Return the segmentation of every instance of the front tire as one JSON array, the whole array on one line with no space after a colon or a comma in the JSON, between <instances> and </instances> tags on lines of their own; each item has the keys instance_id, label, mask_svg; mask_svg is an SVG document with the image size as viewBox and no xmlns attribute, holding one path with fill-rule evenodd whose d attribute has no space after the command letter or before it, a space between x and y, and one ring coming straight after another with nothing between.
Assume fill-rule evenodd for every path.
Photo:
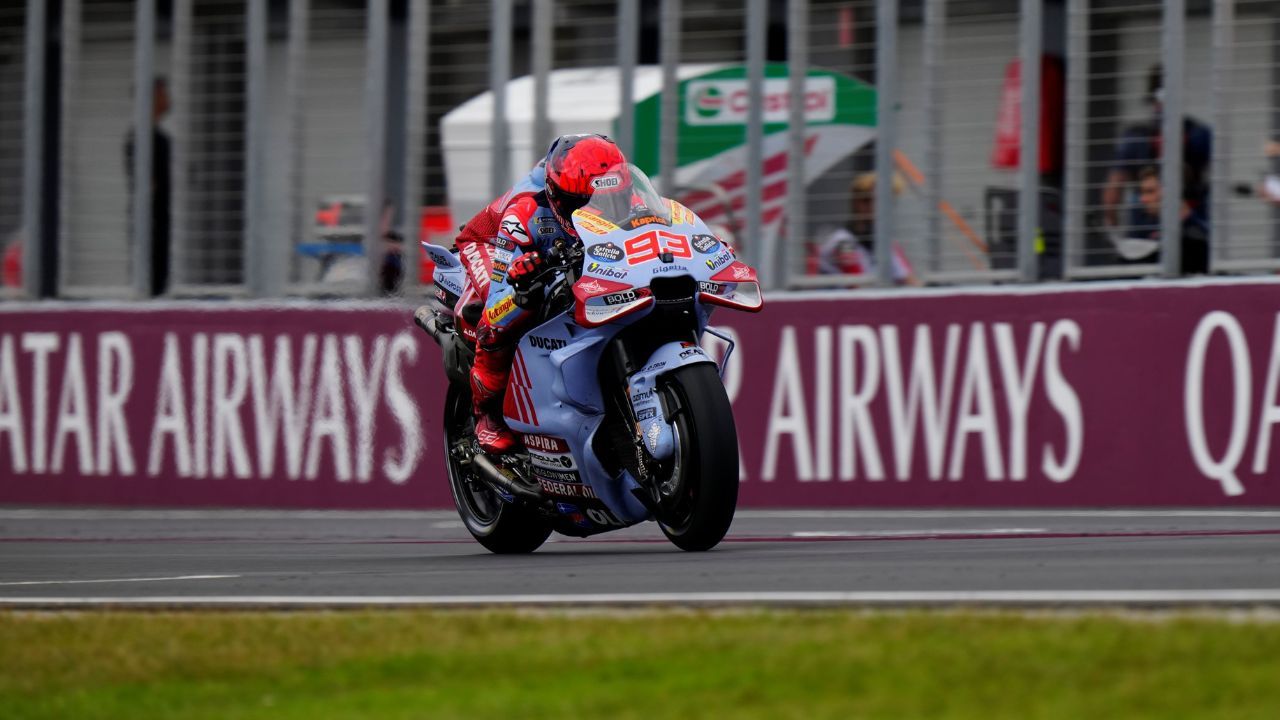
<instances>
[{"instance_id":1,"label":"front tire","mask_svg":"<svg viewBox=\"0 0 1280 720\"><path fill-rule=\"evenodd\" d=\"M518 554L531 553L543 544L551 532L550 525L528 509L503 501L488 483L478 478L459 461L454 449L469 445L474 431L470 391L462 385L450 384L446 398L444 422L446 457L450 488L456 507L465 526L475 540L491 552L499 554Z\"/></svg>"},{"instance_id":2,"label":"front tire","mask_svg":"<svg viewBox=\"0 0 1280 720\"><path fill-rule=\"evenodd\" d=\"M677 408L674 424L676 449L669 476L659 482L659 503L663 510L664 521L659 524L672 543L686 551L704 551L715 547L727 533L735 513L739 480L738 444L731 406L720 378L713 365L701 363L680 368L670 375L665 386L669 409Z\"/></svg>"}]
</instances>

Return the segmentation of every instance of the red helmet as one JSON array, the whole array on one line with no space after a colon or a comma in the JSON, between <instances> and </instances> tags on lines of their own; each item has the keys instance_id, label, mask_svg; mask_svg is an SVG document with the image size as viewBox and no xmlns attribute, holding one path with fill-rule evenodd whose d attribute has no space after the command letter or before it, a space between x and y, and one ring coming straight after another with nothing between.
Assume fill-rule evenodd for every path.
<instances>
[{"instance_id":1,"label":"red helmet","mask_svg":"<svg viewBox=\"0 0 1280 720\"><path fill-rule=\"evenodd\" d=\"M595 191L606 188L596 179L612 171L616 174L617 181L607 188L620 190L629 185L629 175L620 167L628 161L611 139L599 134L564 135L553 142L546 157L546 194L551 208L560 223L569 234L576 237L571 217L573 212L587 203Z\"/></svg>"}]
</instances>

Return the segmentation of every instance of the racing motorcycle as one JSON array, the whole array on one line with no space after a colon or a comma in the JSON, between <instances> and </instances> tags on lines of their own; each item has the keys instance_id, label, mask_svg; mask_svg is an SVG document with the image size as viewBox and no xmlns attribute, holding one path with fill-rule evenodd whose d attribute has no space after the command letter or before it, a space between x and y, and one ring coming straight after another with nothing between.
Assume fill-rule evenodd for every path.
<instances>
[{"instance_id":1,"label":"racing motorcycle","mask_svg":"<svg viewBox=\"0 0 1280 720\"><path fill-rule=\"evenodd\" d=\"M534 552L554 532L581 538L655 519L668 539L683 550L702 551L717 546L730 527L736 507L739 474L737 438L731 407L720 376L734 346L731 338L707 325L716 306L755 312L763 308L763 298L755 270L744 263L690 209L658 195L640 168L627 164L630 192L597 193L571 217L582 244L560 243L547 254L545 266L523 292L545 296L516 348L503 408L506 423L523 439L524 450L494 458L484 453L475 441L469 375L474 358L475 329L484 306L456 252L423 243L434 263L435 300L415 312L415 322L441 346L448 383L443 422L448 480L458 512L471 535L492 553ZM705 332L723 339L726 347L720 365L699 346Z\"/></svg>"}]
</instances>

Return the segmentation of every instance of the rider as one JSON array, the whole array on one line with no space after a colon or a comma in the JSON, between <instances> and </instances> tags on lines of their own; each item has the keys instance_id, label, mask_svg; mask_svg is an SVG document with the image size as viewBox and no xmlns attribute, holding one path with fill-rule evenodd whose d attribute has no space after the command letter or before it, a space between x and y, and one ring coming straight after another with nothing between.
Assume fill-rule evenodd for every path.
<instances>
[{"instance_id":1,"label":"rider","mask_svg":"<svg viewBox=\"0 0 1280 720\"><path fill-rule=\"evenodd\" d=\"M545 263L544 254L559 241L569 244L580 242L571 217L573 212L587 203L600 178L628 162L611 139L599 134L564 135L553 142L545 159L545 188L537 192L510 192L496 232L492 237L492 270L484 312L477 327L476 359L470 376L478 442L485 453L502 454L513 450L519 444L503 419L502 403L516 346L540 298L532 298L522 306L517 301L516 291L525 289L539 273ZM623 172L608 187L630 183Z\"/></svg>"}]
</instances>

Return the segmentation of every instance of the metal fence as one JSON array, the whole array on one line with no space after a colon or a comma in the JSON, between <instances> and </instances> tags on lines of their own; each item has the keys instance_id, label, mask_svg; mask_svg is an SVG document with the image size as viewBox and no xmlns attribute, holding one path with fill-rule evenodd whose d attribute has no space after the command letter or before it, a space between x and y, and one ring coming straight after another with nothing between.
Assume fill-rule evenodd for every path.
<instances>
[{"instance_id":1,"label":"metal fence","mask_svg":"<svg viewBox=\"0 0 1280 720\"><path fill-rule=\"evenodd\" d=\"M1266 0L745 0L363 0L30 0L0 7L0 236L5 248L5 296L124 297L418 294L425 279L416 239L448 243L459 225L535 163L555 134L605 131L669 194L697 211L759 268L767 287L793 289L1265 272L1280 270L1280 4Z\"/></svg>"},{"instance_id":2,"label":"metal fence","mask_svg":"<svg viewBox=\"0 0 1280 720\"><path fill-rule=\"evenodd\" d=\"M0 261L4 279L0 297L16 296L22 292L22 282L18 272L22 249L23 187L25 123L24 109L25 105L26 33L27 14L25 8L19 5L0 5Z\"/></svg>"}]
</instances>

